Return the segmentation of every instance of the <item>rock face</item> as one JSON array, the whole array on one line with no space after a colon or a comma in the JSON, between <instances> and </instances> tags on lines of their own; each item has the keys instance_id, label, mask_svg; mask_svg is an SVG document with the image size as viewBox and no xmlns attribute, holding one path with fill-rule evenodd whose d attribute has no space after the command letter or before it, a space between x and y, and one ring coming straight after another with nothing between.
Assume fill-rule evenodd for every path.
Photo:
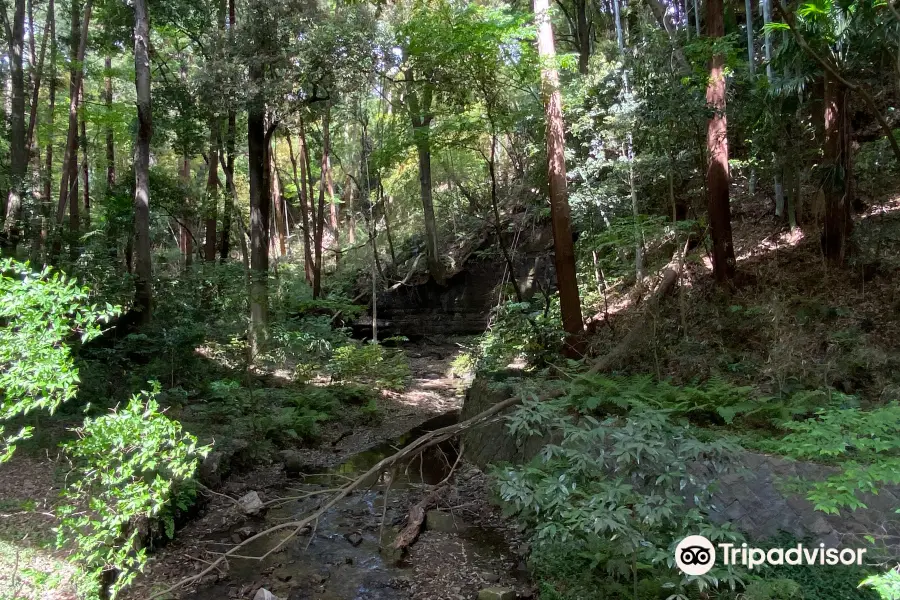
<instances>
[{"instance_id":1,"label":"rock face","mask_svg":"<svg viewBox=\"0 0 900 600\"><path fill-rule=\"evenodd\" d=\"M478 600L516 600L517 595L515 591L509 589L492 587L480 590L478 596Z\"/></svg>"},{"instance_id":2,"label":"rock face","mask_svg":"<svg viewBox=\"0 0 900 600\"><path fill-rule=\"evenodd\" d=\"M833 469L817 464L792 460L745 450L736 461L736 469L720 479L710 519L717 523L730 523L753 539L764 539L785 531L798 539L808 538L832 546L852 547L854 543L862 547L871 547L861 536L875 532L892 540L900 539L900 516L894 512L900 505L900 488L890 487L880 490L878 495L865 494L863 501L868 508L831 516L816 510L804 497L784 491L784 482L796 478L808 482L826 479ZM490 464L505 462L520 464L531 460L550 439L536 436L519 443L509 434L502 420L463 434L466 458L484 469ZM512 380L507 382L476 379L467 393L460 420L471 418L512 395ZM890 551L900 557L900 546L894 541Z\"/></svg>"},{"instance_id":3,"label":"rock face","mask_svg":"<svg viewBox=\"0 0 900 600\"><path fill-rule=\"evenodd\" d=\"M486 330L491 309L497 305L501 286L509 281L507 264L498 248L495 235L485 234L481 239L463 247L455 248L444 261L451 264L444 286L436 283L424 268L424 260L410 259L400 270L403 277L412 269L416 270L407 282L379 294L377 307L380 336L403 335L414 340L429 335L463 335L480 334ZM524 298L530 298L544 290L555 288L555 275L552 234L548 223L528 227L518 226L518 234L504 234L504 244L510 250L515 266L515 277ZM357 335L364 337L371 328L371 316L369 313L352 326Z\"/></svg>"}]
</instances>

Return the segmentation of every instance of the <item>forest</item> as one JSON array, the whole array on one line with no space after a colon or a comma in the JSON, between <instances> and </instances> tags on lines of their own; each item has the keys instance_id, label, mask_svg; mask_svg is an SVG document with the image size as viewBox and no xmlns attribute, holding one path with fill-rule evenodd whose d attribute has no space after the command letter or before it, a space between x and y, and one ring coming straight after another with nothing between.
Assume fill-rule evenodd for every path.
<instances>
[{"instance_id":1,"label":"forest","mask_svg":"<svg viewBox=\"0 0 900 600\"><path fill-rule=\"evenodd\" d=\"M218 599L289 600L900 600L900 8L885 0L191 0L0 0L0 495L0 600Z\"/></svg>"}]
</instances>

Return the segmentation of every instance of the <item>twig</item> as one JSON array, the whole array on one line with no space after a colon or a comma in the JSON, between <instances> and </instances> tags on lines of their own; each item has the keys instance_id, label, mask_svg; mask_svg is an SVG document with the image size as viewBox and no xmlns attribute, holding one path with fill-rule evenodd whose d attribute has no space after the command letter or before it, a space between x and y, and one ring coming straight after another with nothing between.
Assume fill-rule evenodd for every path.
<instances>
[{"instance_id":1,"label":"twig","mask_svg":"<svg viewBox=\"0 0 900 600\"><path fill-rule=\"evenodd\" d=\"M214 570L216 566L230 557L234 557L239 550L258 540L283 530L292 530L277 546L255 560L262 560L281 548L287 541L297 535L303 527L315 523L334 506L371 478L381 472L386 468L402 462L431 447L453 438L463 431L485 424L505 410L520 403L522 399L518 397L511 397L502 401L485 411L465 421L426 433L396 453L380 461L363 474L341 488L323 505L303 519L275 525L250 537L224 553L209 566L196 574L182 579L165 589L150 596L148 600L158 598L197 581ZM547 398L559 396L561 391L548 394Z\"/></svg>"},{"instance_id":2,"label":"twig","mask_svg":"<svg viewBox=\"0 0 900 600\"><path fill-rule=\"evenodd\" d=\"M196 482L197 487L206 493L224 498L230 501L237 506L241 506L240 501L228 495L217 492L198 482Z\"/></svg>"}]
</instances>

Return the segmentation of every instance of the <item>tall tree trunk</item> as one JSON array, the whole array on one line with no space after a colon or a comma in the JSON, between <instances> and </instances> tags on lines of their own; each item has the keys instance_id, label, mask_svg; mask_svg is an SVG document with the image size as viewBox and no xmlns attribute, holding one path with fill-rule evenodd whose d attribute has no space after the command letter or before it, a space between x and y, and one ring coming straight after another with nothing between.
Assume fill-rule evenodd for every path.
<instances>
[{"instance_id":1,"label":"tall tree trunk","mask_svg":"<svg viewBox=\"0 0 900 600\"><path fill-rule=\"evenodd\" d=\"M274 212L275 230L277 238L279 256L283 257L287 255L287 225L286 214L277 164L275 148L273 147L270 152L271 195L274 208Z\"/></svg>"},{"instance_id":2,"label":"tall tree trunk","mask_svg":"<svg viewBox=\"0 0 900 600\"><path fill-rule=\"evenodd\" d=\"M379 194L381 198L385 223L385 227L392 263L396 268L397 262L390 225L390 211L391 197L384 194L384 189L381 181L379 180L378 184L379 188Z\"/></svg>"},{"instance_id":3,"label":"tall tree trunk","mask_svg":"<svg viewBox=\"0 0 900 600\"><path fill-rule=\"evenodd\" d=\"M49 139L46 147L45 162L43 177L43 190L40 209L42 217L41 236L42 244L45 248L49 240L51 224L51 201L53 184L52 180L53 152L53 147L55 139L55 130L54 126L57 82L57 60L58 48L56 38L55 15L55 0L49 0L47 16L49 26L50 48L50 68L48 90L48 113Z\"/></svg>"},{"instance_id":4,"label":"tall tree trunk","mask_svg":"<svg viewBox=\"0 0 900 600\"><path fill-rule=\"evenodd\" d=\"M107 175L106 182L108 195L116 183L115 142L113 128L111 122L107 124L106 133L106 149ZM113 108L113 88L111 72L112 67L111 62L111 56L107 55L104 60L105 78L105 105L107 118L111 119Z\"/></svg>"},{"instance_id":5,"label":"tall tree trunk","mask_svg":"<svg viewBox=\"0 0 900 600\"><path fill-rule=\"evenodd\" d=\"M329 153L327 160L324 165L327 171L325 181L327 188L330 216L330 226L332 233L332 242L334 249L335 260L336 264L340 264L341 255L339 217L339 208L335 196L333 180L333 175Z\"/></svg>"},{"instance_id":6,"label":"tall tree trunk","mask_svg":"<svg viewBox=\"0 0 900 600\"><path fill-rule=\"evenodd\" d=\"M407 102L412 124L413 135L417 151L419 170L420 195L423 208L425 229L426 258L431 276L440 286L445 284L445 274L439 251L439 242L433 202L430 132L430 126L434 116L432 112L433 91L430 86L426 85L420 100L417 90L411 89L407 95ZM406 75L410 81L409 86L413 85L414 76L410 73Z\"/></svg>"},{"instance_id":7,"label":"tall tree trunk","mask_svg":"<svg viewBox=\"0 0 900 600\"><path fill-rule=\"evenodd\" d=\"M570 210L566 186L565 143L558 74L553 66L555 59L555 45L549 14L549 0L534 0L534 11L537 24L538 53L542 61L541 75L542 83L542 94L545 107L549 192L556 270L563 326L568 335L565 353L570 356L582 355L583 344L582 335L584 329L577 281L573 239L570 221Z\"/></svg>"},{"instance_id":8,"label":"tall tree trunk","mask_svg":"<svg viewBox=\"0 0 900 600\"><path fill-rule=\"evenodd\" d=\"M319 298L321 294L321 288L323 253L323 236L325 224L325 203L326 175L328 168L330 149L330 102L325 107L322 126L323 138L323 143L321 163L321 177L317 211L315 217L314 252L313 287L313 298Z\"/></svg>"},{"instance_id":9,"label":"tall tree trunk","mask_svg":"<svg viewBox=\"0 0 900 600\"><path fill-rule=\"evenodd\" d=\"M82 108L80 120L80 144L82 152L82 162L81 166L82 184L82 205L84 212L83 218L84 226L86 231L90 230L91 224L91 206L89 182L89 178L90 172L88 158L88 140L87 136L85 111ZM84 97L83 84L82 82L81 97L81 104L83 108L85 102Z\"/></svg>"},{"instance_id":10,"label":"tall tree trunk","mask_svg":"<svg viewBox=\"0 0 900 600\"><path fill-rule=\"evenodd\" d=\"M135 21L134 34L135 79L138 120L138 128L135 149L134 167L135 173L135 194L134 198L136 251L136 285L135 308L139 310L141 321L146 324L150 322L152 313L152 269L150 235L149 184L150 144L152 135L151 75L149 51L149 20L147 11L146 0L134 0ZM91 0L87 0L85 12L85 34L82 38L80 56L84 55L83 49L87 34L86 28L89 18Z\"/></svg>"},{"instance_id":11,"label":"tall tree trunk","mask_svg":"<svg viewBox=\"0 0 900 600\"><path fill-rule=\"evenodd\" d=\"M266 337L268 314L268 258L270 197L267 174L268 153L267 148L265 103L261 93L256 93L250 100L248 107L248 164L250 188L250 262L251 267L249 344L251 359L255 358L261 349ZM262 84L264 77L261 65L253 65L250 69L250 82L255 91Z\"/></svg>"},{"instance_id":12,"label":"tall tree trunk","mask_svg":"<svg viewBox=\"0 0 900 600\"><path fill-rule=\"evenodd\" d=\"M87 0L84 9L80 35L78 29L78 3L73 0L72 23L73 52L76 59L72 61L71 72L68 133L63 158L61 173L60 191L56 217L57 225L61 225L65 215L71 181L76 171L73 167L77 160L78 106L78 94L83 76L83 65L87 42L92 5L93 0ZM146 17L145 0L141 0L142 11ZM139 78L136 74L136 85ZM145 40L144 44L150 43Z\"/></svg>"},{"instance_id":13,"label":"tall tree trunk","mask_svg":"<svg viewBox=\"0 0 900 600\"><path fill-rule=\"evenodd\" d=\"M179 236L179 244L183 259L183 265L186 271L192 266L194 249L193 244L192 219L185 215L178 226ZM190 188L191 172L190 158L185 154L181 160L181 181L185 191L184 204L186 208L190 205L190 194L186 191Z\"/></svg>"},{"instance_id":14,"label":"tall tree trunk","mask_svg":"<svg viewBox=\"0 0 900 600\"><path fill-rule=\"evenodd\" d=\"M345 208L347 214L348 228L348 242L350 246L354 246L356 242L356 219L354 203L354 198L352 180L349 172L345 177L342 198L342 203Z\"/></svg>"},{"instance_id":15,"label":"tall tree trunk","mask_svg":"<svg viewBox=\"0 0 900 600\"><path fill-rule=\"evenodd\" d=\"M825 210L822 234L822 247L825 257L835 265L843 264L848 253L849 239L853 226L851 210L853 198L851 152L851 136L848 105L849 94L847 88L826 72L824 91L824 114L825 128L824 151L824 180L822 185L825 203Z\"/></svg>"},{"instance_id":16,"label":"tall tree trunk","mask_svg":"<svg viewBox=\"0 0 900 600\"><path fill-rule=\"evenodd\" d=\"M52 21L48 13L48 17L44 27L44 31L41 43L40 55L37 63L32 70L32 96L31 100L29 121L26 138L28 148L32 157L37 156L37 144L35 140L35 133L38 120L39 105L39 98L44 67L49 34ZM32 41L33 39L33 29L34 25L32 21L31 26ZM48 11L52 11L52 0L51 5Z\"/></svg>"},{"instance_id":17,"label":"tall tree trunk","mask_svg":"<svg viewBox=\"0 0 900 600\"><path fill-rule=\"evenodd\" d=\"M578 68L580 73L585 76L588 72L588 68L591 52L591 24L588 18L588 0L575 0L576 25L576 29L579 57Z\"/></svg>"},{"instance_id":18,"label":"tall tree trunk","mask_svg":"<svg viewBox=\"0 0 900 600\"><path fill-rule=\"evenodd\" d=\"M5 218L3 244L13 250L19 241L22 206L28 159L28 152L25 123L25 87L23 61L25 26L25 0L16 0L14 10L13 21L11 27L4 11L2 18L7 34L9 54L9 66L11 73L11 103L9 144L10 150L9 190L4 209Z\"/></svg>"},{"instance_id":19,"label":"tall tree trunk","mask_svg":"<svg viewBox=\"0 0 900 600\"><path fill-rule=\"evenodd\" d=\"M713 270L716 280L721 283L734 279L735 271L735 257L732 237L729 190L730 185L729 176L726 109L726 91L724 75L724 55L715 53L710 62L710 76L707 89L706 101L713 113L708 122L707 140L708 165L707 170L707 193L709 222L713 246ZM706 17L709 38L719 38L724 35L723 0L707 0L707 10Z\"/></svg>"},{"instance_id":20,"label":"tall tree trunk","mask_svg":"<svg viewBox=\"0 0 900 600\"><path fill-rule=\"evenodd\" d=\"M204 257L206 261L211 262L215 261L216 255L216 242L217 212L219 196L218 191L219 181L218 174L219 162L218 155L219 151L218 142L218 120L214 116L210 120L209 153L208 158L208 172L205 199L205 236Z\"/></svg>"},{"instance_id":21,"label":"tall tree trunk","mask_svg":"<svg viewBox=\"0 0 900 600\"><path fill-rule=\"evenodd\" d=\"M297 191L301 215L304 256L304 266L307 283L312 284L312 278L313 262L311 244L309 210L307 190L305 181L307 177L305 156L304 135L300 139L300 174L298 178L297 157L294 152L290 134L287 137L293 176L294 184Z\"/></svg>"},{"instance_id":22,"label":"tall tree trunk","mask_svg":"<svg viewBox=\"0 0 900 600\"><path fill-rule=\"evenodd\" d=\"M224 203L223 209L222 230L220 249L220 260L224 262L228 258L230 250L230 238L232 222L232 214L236 207L237 198L234 181L235 146L236 128L236 114L234 110L229 110L226 138L226 145L227 161L224 167L228 196Z\"/></svg>"}]
</instances>

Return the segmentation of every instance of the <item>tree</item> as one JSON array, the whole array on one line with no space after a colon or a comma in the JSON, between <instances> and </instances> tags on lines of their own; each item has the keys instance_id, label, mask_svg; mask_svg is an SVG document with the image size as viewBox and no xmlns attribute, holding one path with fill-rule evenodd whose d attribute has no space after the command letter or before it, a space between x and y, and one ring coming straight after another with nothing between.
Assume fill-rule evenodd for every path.
<instances>
[{"instance_id":1,"label":"tree","mask_svg":"<svg viewBox=\"0 0 900 600\"><path fill-rule=\"evenodd\" d=\"M562 114L562 106L558 75L555 65L555 51L552 27L549 18L549 0L534 0L534 11L537 24L538 53L543 62L541 70L542 92L545 108L550 209L554 242L556 272L563 326L568 335L567 355L579 355L583 344L580 338L584 329L576 272L574 248L567 191L565 156L565 132Z\"/></svg>"},{"instance_id":2,"label":"tree","mask_svg":"<svg viewBox=\"0 0 900 600\"><path fill-rule=\"evenodd\" d=\"M735 275L735 257L732 238L729 187L730 183L728 156L727 123L725 111L726 107L726 91L724 73L725 58L721 51L715 50L710 62L710 76L707 88L706 100L711 112L707 128L707 207L713 247L712 251L713 273L718 282L722 283L732 280ZM707 0L706 22L709 36L713 41L724 36L723 4L722 0Z\"/></svg>"},{"instance_id":3,"label":"tree","mask_svg":"<svg viewBox=\"0 0 900 600\"><path fill-rule=\"evenodd\" d=\"M5 216L4 231L4 246L10 246L13 250L18 242L25 178L27 169L28 157L25 123L25 88L23 62L24 44L25 0L15 0L15 6L12 26L8 21L6 13L6 2L0 3L0 11L9 49L11 81L10 148L10 185L8 197L3 207Z\"/></svg>"},{"instance_id":4,"label":"tree","mask_svg":"<svg viewBox=\"0 0 900 600\"><path fill-rule=\"evenodd\" d=\"M150 42L150 31L146 0L134 0L134 54L138 125L134 159L135 181L134 203L135 243L136 260L135 264L136 286L135 307L139 312L140 322L149 323L152 315L152 263L150 239L149 177L150 155L150 145L152 133L151 75L149 46ZM85 24L89 15L89 9L91 0L87 0ZM83 50L79 53L83 56Z\"/></svg>"}]
</instances>

